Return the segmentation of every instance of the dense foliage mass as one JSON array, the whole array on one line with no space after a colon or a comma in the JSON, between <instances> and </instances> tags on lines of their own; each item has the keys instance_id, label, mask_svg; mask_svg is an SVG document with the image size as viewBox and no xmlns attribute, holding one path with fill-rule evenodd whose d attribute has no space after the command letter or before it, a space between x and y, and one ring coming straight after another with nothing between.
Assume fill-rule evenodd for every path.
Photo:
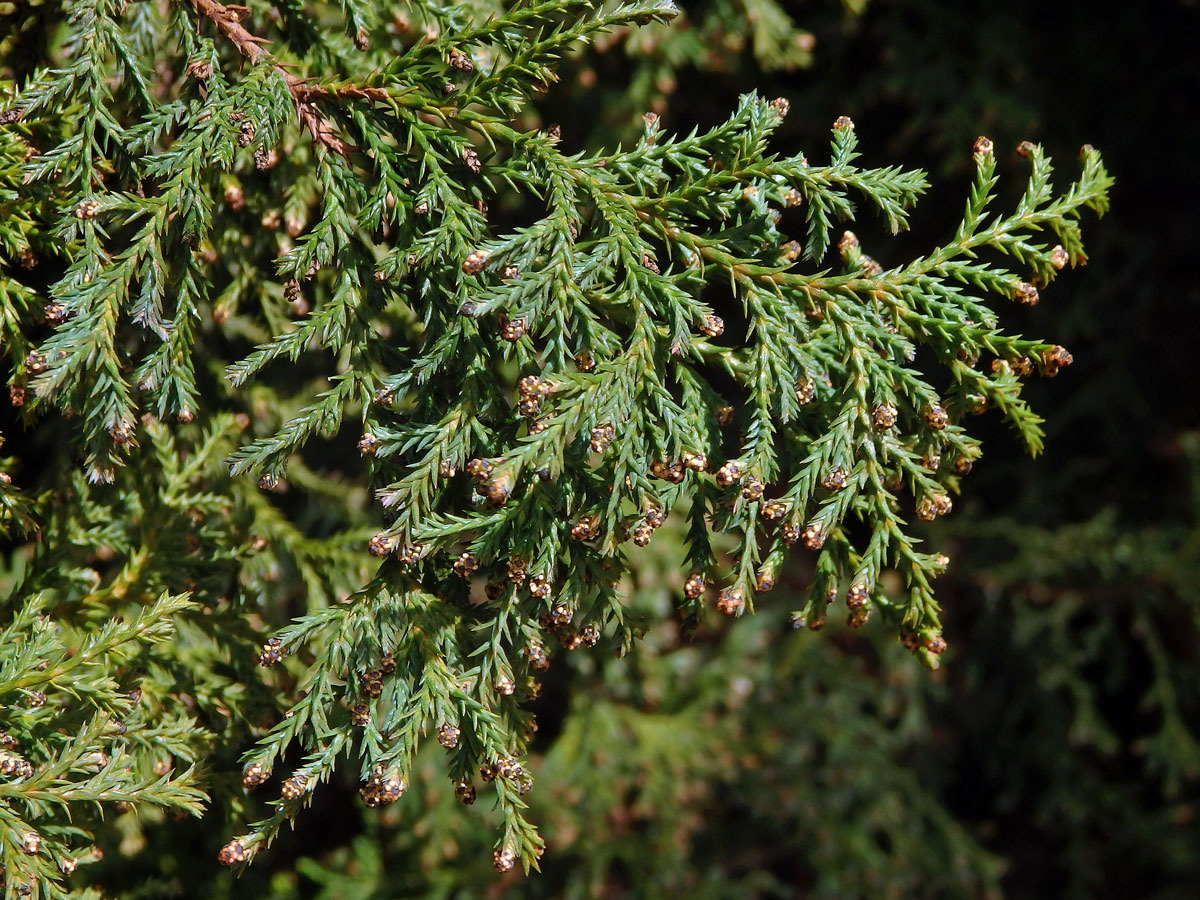
<instances>
[{"instance_id":1,"label":"dense foliage mass","mask_svg":"<svg viewBox=\"0 0 1200 900\"><path fill-rule=\"evenodd\" d=\"M231 5L72 2L63 21L32 11L5 45L13 91L1 119L0 328L24 453L2 462L0 533L13 546L0 577L5 595L3 829L7 890L55 897L82 890L86 862L117 892L146 877L150 892L213 877L217 859L253 880L285 823L312 829L306 806L346 824L346 778L355 779L368 819L292 867L287 849L271 891L298 892L297 873L335 897L443 894L541 864L544 833L567 868L547 872L537 892L662 894L689 882L714 894L782 891L790 881L867 895L990 891L1002 869L937 803L913 762L927 699L902 650L933 666L946 646L932 584L948 557L921 549L912 520L944 515L981 450L968 417L994 409L1036 453L1041 422L1020 397L1024 380L1071 364L1062 346L1016 335L1001 323L1006 307L1032 306L1061 269L1084 262L1079 214L1105 210L1110 181L1095 151L1083 148L1078 179L1059 194L1042 148L1021 143L1028 170L1010 202L996 203L1005 151L982 137L960 149L975 171L956 228L926 247L861 241L843 227L898 233L927 183L921 172L861 165L853 121L837 118L828 148L800 155L778 140L790 103L748 94L689 134L666 127L685 60L719 71L745 47L766 71L811 63L812 37L769 0L679 11L659 0L596 8L569 0L512 5ZM794 833L776 848L739 848L740 868L704 869L704 819L747 816L755 834ZM876 660L775 633L822 624L844 602L852 629L877 614ZM208 864L173 859L173 815L204 813ZM558 128L538 116L565 93L604 112L589 124L577 108ZM710 610L739 617L778 582L788 594L730 630ZM786 871L793 841L818 843L814 873ZM617 51L636 64L618 79L597 74ZM484 822L469 830L459 806L479 800ZM58 464L36 464L38 442Z\"/></svg>"}]
</instances>

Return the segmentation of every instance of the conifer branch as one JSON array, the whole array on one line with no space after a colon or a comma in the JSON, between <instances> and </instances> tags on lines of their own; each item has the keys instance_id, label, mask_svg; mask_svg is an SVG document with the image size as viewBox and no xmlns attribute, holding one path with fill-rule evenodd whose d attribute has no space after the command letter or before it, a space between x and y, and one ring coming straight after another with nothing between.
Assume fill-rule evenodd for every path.
<instances>
[{"instance_id":1,"label":"conifer branch","mask_svg":"<svg viewBox=\"0 0 1200 900\"><path fill-rule=\"evenodd\" d=\"M1033 303L1062 268L1084 262L1078 221L1085 208L1103 213L1111 180L1089 148L1076 183L1057 195L1041 148L1022 145L1031 173L1013 211L994 212L995 150L981 138L963 217L947 241L912 260L879 263L843 225L864 205L892 233L904 229L928 181L922 172L862 164L853 122L835 121L825 162L770 149L789 104L748 94L719 125L674 136L649 112L634 143L604 152L565 153L560 133L518 119L572 46L615 30L674 17L670 3L640 0L597 11L577 0L538 0L474 23L453 8L429 11L445 32L370 55L361 4L346 6L347 36L320 33L304 19L272 30L280 51L245 27L246 8L196 0L189 7L249 64L236 76L222 71L213 43L185 28L178 38L182 79L160 95L146 78L160 53L134 37L109 2L78 2L68 28L80 48L67 69L42 72L15 103L21 124L50 134L51 148L31 159L4 133L0 165L37 185L66 266L46 297L2 282L0 331L15 362L13 386L76 416L88 471L46 505L0 482L0 534L45 533L39 564L16 585L0 679L23 735L57 735L2 763L19 776L0 791L15 800L5 838L37 825L42 803L153 803L195 813L202 799L193 762L207 745L235 746L246 792L265 785L288 757L264 811L238 796L238 827L219 860L240 867L262 852L343 766L357 770L369 809L400 801L423 743L442 746L449 789L465 804L489 790L500 810L495 867L535 869L544 846L525 810L533 720L527 708L553 655L601 647L627 653L645 627L627 601L631 561L671 520L687 519L676 608L690 628L714 610L737 617L762 607L794 548L814 576L792 622L817 631L840 599L856 629L874 612L932 667L946 647L933 583L949 560L922 550L911 520L945 516L980 451L969 417L996 408L1036 453L1041 421L1020 396L1023 377L1055 374L1072 360L1063 347L1011 333L1000 309ZM135 659L147 674L144 696L112 674ZM301 493L322 515L294 521L282 491ZM180 633L203 665L160 645ZM342 458L346 441L356 440L365 478ZM48 339L31 322L35 301L53 327ZM137 736L112 733L111 716L140 725ZM92 754L131 762L118 778ZM202 396L245 417L203 408ZM166 751L190 764L176 776ZM178 681L196 712L180 710ZM307 77L285 63L294 49Z\"/></svg>"},{"instance_id":2,"label":"conifer branch","mask_svg":"<svg viewBox=\"0 0 1200 900\"><path fill-rule=\"evenodd\" d=\"M269 63L284 82L293 98L299 120L317 143L348 159L352 150L314 105L316 100L335 96L371 99L386 99L386 93L376 90L346 86L334 91L307 84L305 79L293 74L283 65L272 61L270 53L263 45L271 42L254 35L240 23L251 12L247 7L221 4L218 0L190 0L198 13L213 22L221 36L230 41L244 58L252 65Z\"/></svg>"}]
</instances>

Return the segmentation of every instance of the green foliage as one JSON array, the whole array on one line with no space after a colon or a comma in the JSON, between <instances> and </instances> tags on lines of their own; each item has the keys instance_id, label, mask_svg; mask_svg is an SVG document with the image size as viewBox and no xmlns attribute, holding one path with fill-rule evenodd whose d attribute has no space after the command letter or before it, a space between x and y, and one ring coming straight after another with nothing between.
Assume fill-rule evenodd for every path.
<instances>
[{"instance_id":1,"label":"green foliage","mask_svg":"<svg viewBox=\"0 0 1200 900\"><path fill-rule=\"evenodd\" d=\"M5 654L0 662L0 692L6 710L0 768L4 776L4 868L11 890L35 883L49 896L62 896L58 881L82 863L97 861L88 837L108 809L135 806L152 822L155 808L199 815L207 796L195 764L210 757L219 722L245 703L247 666L238 666L240 677L212 664L225 636L244 631L243 610L215 604L237 571L239 555L230 525L231 497L204 490L198 480L211 474L230 448L227 417L193 454L183 455L163 425L146 426L153 451L139 459L138 477L125 476L111 489L97 489L75 472L52 494L31 500L25 514L40 529L40 544L14 554L0 577L0 588L7 600L4 619ZM205 596L213 606L200 611L192 596ZM205 659L204 667L190 668L192 658ZM103 578L97 564L112 573Z\"/></svg>"},{"instance_id":2,"label":"green foliage","mask_svg":"<svg viewBox=\"0 0 1200 900\"><path fill-rule=\"evenodd\" d=\"M996 209L996 153L980 138L966 208L947 240L909 256L835 232L865 205L889 233L903 231L927 181L920 171L862 166L853 122L840 118L820 159L774 149L789 103L746 94L722 123L672 136L651 111L629 143L591 150L533 119L563 60L589 42L623 47L638 63L624 116L675 91L669 79L702 44L715 71L743 47L767 70L807 66L812 43L775 2L698 5L684 29L669 2L457 4L226 7L210 0L136 5L73 1L33 75L21 75L0 131L0 338L25 428L83 461L37 487L0 482L0 536L15 543L0 576L6 597L0 683L11 697L14 777L3 782L8 883L64 897L113 804L129 804L147 825L211 801L227 840L219 858L241 869L349 771L369 807L389 806L418 783L425 801L384 811L403 837L362 840L296 870L333 896L395 893L389 859L416 853L426 864L403 890L426 896L444 889L436 857L464 818L455 801L487 792L495 811L456 842L473 860L458 882L482 890L498 869L539 868L541 821L563 834L599 831L619 806L653 823L576 854L568 896L612 889L624 867L645 897L685 888L711 896L783 892L792 874L740 847L745 871L711 864L697 817L749 815L802 862L817 896L995 893L1001 868L914 777L910 760L924 717L921 682L893 640L872 645L886 664L844 656L829 642L778 641L784 615L769 610L710 648L685 639L716 634L705 600L738 617L779 580L791 544L809 549L813 574L788 622L818 630L841 596L857 629L873 610L930 667L946 647L931 581L946 569L906 520L944 514L981 449L967 416L994 407L1034 453L1041 449L1041 421L1020 396L1025 376L1054 374L1072 359L1061 346L1012 334L997 307L1033 303L1063 267L1082 264L1081 212L1105 212L1110 180L1095 150L1083 148L1079 179L1057 194L1041 147L1022 144L1031 171L1011 211ZM556 742L533 772L537 679L551 651L582 674ZM806 813L800 826L775 805L780 784L799 782L820 755L821 775L788 802ZM261 805L245 794L276 773L279 796ZM595 646L629 658L602 663L566 651ZM129 842L155 845L149 828L126 824ZM734 803L719 792L736 781L749 791ZM850 817L865 823L863 836L834 827ZM526 798L535 774L551 787ZM293 875L272 889L303 892ZM554 892L562 870L533 890Z\"/></svg>"}]
</instances>

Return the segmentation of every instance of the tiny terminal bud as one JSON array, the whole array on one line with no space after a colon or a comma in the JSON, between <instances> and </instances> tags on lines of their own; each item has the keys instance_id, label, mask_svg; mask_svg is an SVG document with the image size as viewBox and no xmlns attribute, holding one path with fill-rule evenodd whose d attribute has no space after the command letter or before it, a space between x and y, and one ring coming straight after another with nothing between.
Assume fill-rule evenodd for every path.
<instances>
[{"instance_id":1,"label":"tiny terminal bud","mask_svg":"<svg viewBox=\"0 0 1200 900\"><path fill-rule=\"evenodd\" d=\"M730 461L720 467L715 476L716 483L719 487L726 488L732 485L741 479L742 473L740 465L735 461Z\"/></svg>"},{"instance_id":2,"label":"tiny terminal bud","mask_svg":"<svg viewBox=\"0 0 1200 900\"><path fill-rule=\"evenodd\" d=\"M1014 300L1019 304L1029 306L1037 305L1039 298L1038 289L1033 285L1026 282L1019 282L1014 289Z\"/></svg>"},{"instance_id":3,"label":"tiny terminal bud","mask_svg":"<svg viewBox=\"0 0 1200 900\"><path fill-rule=\"evenodd\" d=\"M295 773L284 782L281 788L281 798L286 801L295 800L307 793L310 786L309 777L301 773Z\"/></svg>"},{"instance_id":4,"label":"tiny terminal bud","mask_svg":"<svg viewBox=\"0 0 1200 900\"><path fill-rule=\"evenodd\" d=\"M499 318L499 322L501 330L501 335L504 340L510 342L515 342L519 340L526 334L527 326L527 319L523 316L517 316L510 319L506 314L502 314Z\"/></svg>"},{"instance_id":5,"label":"tiny terminal bud","mask_svg":"<svg viewBox=\"0 0 1200 900\"><path fill-rule=\"evenodd\" d=\"M464 805L472 805L475 803L477 796L476 788L468 781L462 779L455 787L455 797Z\"/></svg>"},{"instance_id":6,"label":"tiny terminal bud","mask_svg":"<svg viewBox=\"0 0 1200 900\"><path fill-rule=\"evenodd\" d=\"M744 608L744 603L743 594L740 588L727 588L720 592L716 605L717 609L721 612L727 615L735 615L741 613Z\"/></svg>"},{"instance_id":7,"label":"tiny terminal bud","mask_svg":"<svg viewBox=\"0 0 1200 900\"><path fill-rule=\"evenodd\" d=\"M267 781L270 776L270 771L265 768L261 763L254 762L248 764L243 768L242 783L245 790L249 791L253 790Z\"/></svg>"},{"instance_id":8,"label":"tiny terminal bud","mask_svg":"<svg viewBox=\"0 0 1200 900\"><path fill-rule=\"evenodd\" d=\"M811 550L819 550L824 544L827 536L822 522L817 521L808 524L800 536L802 541L807 548Z\"/></svg>"},{"instance_id":9,"label":"tiny terminal bud","mask_svg":"<svg viewBox=\"0 0 1200 900\"><path fill-rule=\"evenodd\" d=\"M249 859L249 854L247 849L241 841L237 840L233 840L222 847L218 854L218 862L222 865L227 866L231 866L245 862Z\"/></svg>"},{"instance_id":10,"label":"tiny terminal bud","mask_svg":"<svg viewBox=\"0 0 1200 900\"><path fill-rule=\"evenodd\" d=\"M457 49L451 49L447 56L447 62L454 68L465 73L470 73L474 71L475 67L471 59Z\"/></svg>"},{"instance_id":11,"label":"tiny terminal bud","mask_svg":"<svg viewBox=\"0 0 1200 900\"><path fill-rule=\"evenodd\" d=\"M884 429L891 428L897 422L897 410L890 405L882 404L874 409L872 417L873 424L877 428Z\"/></svg>"},{"instance_id":12,"label":"tiny terminal bud","mask_svg":"<svg viewBox=\"0 0 1200 900\"><path fill-rule=\"evenodd\" d=\"M484 269L489 255L487 250L477 249L471 251L464 260L461 266L463 272L468 275L477 275Z\"/></svg>"},{"instance_id":13,"label":"tiny terminal bud","mask_svg":"<svg viewBox=\"0 0 1200 900\"><path fill-rule=\"evenodd\" d=\"M926 422L932 430L943 430L948 423L949 419L947 412L942 406L934 404L927 408L924 415Z\"/></svg>"},{"instance_id":14,"label":"tiny terminal bud","mask_svg":"<svg viewBox=\"0 0 1200 900\"><path fill-rule=\"evenodd\" d=\"M514 868L516 861L515 853L511 849L505 848L498 848L494 851L493 860L494 867L498 873L505 873L510 871Z\"/></svg>"}]
</instances>

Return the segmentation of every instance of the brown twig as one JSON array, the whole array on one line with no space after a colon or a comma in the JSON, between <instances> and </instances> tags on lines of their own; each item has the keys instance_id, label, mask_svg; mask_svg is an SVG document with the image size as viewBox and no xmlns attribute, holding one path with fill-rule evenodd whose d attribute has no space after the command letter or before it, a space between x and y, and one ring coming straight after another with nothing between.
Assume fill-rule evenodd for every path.
<instances>
[{"instance_id":1,"label":"brown twig","mask_svg":"<svg viewBox=\"0 0 1200 900\"><path fill-rule=\"evenodd\" d=\"M314 101L331 97L379 100L387 99L387 91L379 88L362 88L348 85L333 91L322 86L309 84L305 78L291 74L283 64L271 61L270 53L262 45L270 42L249 32L240 22L250 12L246 7L222 4L216 0L190 0L198 13L213 22L221 36L233 43L243 57L253 65L268 60L286 84L296 105L298 117L303 128L307 128L317 143L349 159L351 149L314 105Z\"/></svg>"}]
</instances>

